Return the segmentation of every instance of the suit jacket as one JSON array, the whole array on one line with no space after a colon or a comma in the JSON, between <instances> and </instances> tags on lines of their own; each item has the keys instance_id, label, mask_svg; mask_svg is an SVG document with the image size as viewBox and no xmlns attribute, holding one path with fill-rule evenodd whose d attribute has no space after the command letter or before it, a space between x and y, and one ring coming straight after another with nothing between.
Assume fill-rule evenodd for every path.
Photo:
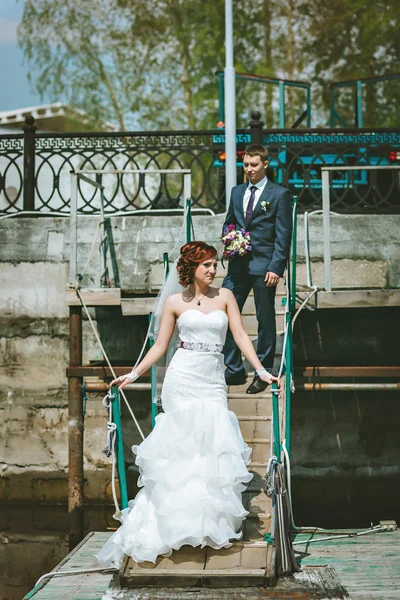
<instances>
[{"instance_id":1,"label":"suit jacket","mask_svg":"<svg viewBox=\"0 0 400 600\"><path fill-rule=\"evenodd\" d=\"M282 277L289 257L292 231L292 200L289 190L268 180L253 212L248 224L246 225L243 209L243 197L247 187L247 183L237 185L232 189L230 202L223 228L231 224L249 231L252 247L252 251L243 257L237 256L229 261L228 273L235 276L239 276L244 273L252 275L264 275L269 270ZM265 212L262 207L262 201L268 203Z\"/></svg>"}]
</instances>

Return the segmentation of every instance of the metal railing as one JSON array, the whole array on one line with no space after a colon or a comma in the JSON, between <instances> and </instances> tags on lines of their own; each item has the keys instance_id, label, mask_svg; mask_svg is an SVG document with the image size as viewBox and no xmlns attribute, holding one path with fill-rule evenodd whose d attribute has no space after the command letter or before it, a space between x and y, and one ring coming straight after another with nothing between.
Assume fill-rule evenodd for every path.
<instances>
[{"instance_id":1,"label":"metal railing","mask_svg":"<svg viewBox=\"0 0 400 600\"><path fill-rule=\"evenodd\" d=\"M80 170L71 172L70 229L70 284L74 286L77 275L77 268L78 222L78 215L84 215L84 207L79 202L79 197L78 190L80 182L84 182L92 188L99 191L99 208L96 207L101 218L100 225L102 229L102 233L100 247L102 266L101 285L105 287L109 286L107 256L107 251L110 245L109 243L107 229L105 225L106 219L112 216L118 216L119 212L111 215L105 212L105 192L104 177L112 175L116 176L124 174L129 174L143 176L149 174L165 175L170 174L178 174L183 177L183 194L180 200L182 206L186 202L186 208L179 211L187 211L187 205L191 211L191 194L192 178L191 171L186 169L165 169L159 170L151 169L145 170L141 169L123 170ZM150 214L146 209L145 211L135 211L135 213ZM92 195L92 201L95 200L96 193ZM95 179L90 178L95 175ZM114 272L115 280L117 278Z\"/></svg>"},{"instance_id":2,"label":"metal railing","mask_svg":"<svg viewBox=\"0 0 400 600\"><path fill-rule=\"evenodd\" d=\"M104 170L121 172L117 177L104 179L104 214L127 213L148 210L154 211L179 208L184 184L182 177L173 170L190 170L192 174L192 203L195 208L210 209L215 212L225 212L225 130L91 133L38 133L34 124L27 124L22 134L0 134L0 213L10 214L34 211L38 214L69 214L71 194L70 171ZM343 167L390 165L400 160L400 129L280 129L263 132L261 120L253 119L249 124L251 128L236 131L238 183L243 179L242 152L249 143L256 141L268 146L270 159L269 178L290 189L293 195L297 195L299 211L320 209L322 201L322 167L337 167L332 180L331 209L337 212L350 213L381 213L400 212L398 197L400 187L398 178L361 171L345 175ZM94 193L81 182L78 188L78 201L86 215L96 214L97 209ZM151 174L129 173L129 171L169 170L169 174Z\"/></svg>"},{"instance_id":3,"label":"metal railing","mask_svg":"<svg viewBox=\"0 0 400 600\"><path fill-rule=\"evenodd\" d=\"M282 445L285 441L286 448L289 455L291 450L291 399L294 387L293 333L293 327L296 310L297 254L297 199L294 195L293 202L293 224L291 250L291 255L288 261L285 306L285 326L282 357L283 365L280 366L282 371L284 366L285 379L284 398L281 408L283 416L282 425L280 427L280 410L278 398L278 389L275 383L272 387L272 406L273 434L273 453L277 458L278 462L281 462Z\"/></svg>"},{"instance_id":4,"label":"metal railing","mask_svg":"<svg viewBox=\"0 0 400 600\"><path fill-rule=\"evenodd\" d=\"M325 166L321 167L322 179L322 203L323 225L324 269L324 280L325 290L332 291L332 271L331 248L331 189L330 174L334 171L342 171L346 172L353 171L359 171L363 172L368 171L400 171L400 165L378 165L374 166L366 165L358 165L354 166ZM400 192L397 192L396 199L400 208Z\"/></svg>"}]
</instances>

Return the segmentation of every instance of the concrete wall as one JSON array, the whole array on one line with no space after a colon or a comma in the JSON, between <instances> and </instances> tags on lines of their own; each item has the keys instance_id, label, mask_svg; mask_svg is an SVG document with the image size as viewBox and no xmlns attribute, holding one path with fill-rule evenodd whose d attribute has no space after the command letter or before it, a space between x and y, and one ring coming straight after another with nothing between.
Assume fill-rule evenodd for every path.
<instances>
[{"instance_id":1,"label":"concrete wall","mask_svg":"<svg viewBox=\"0 0 400 600\"><path fill-rule=\"evenodd\" d=\"M22 534L21 517L14 516L2 525L5 556L21 555L25 541L27 554L32 554L35 539L43 551L43 535L49 542L49 568L65 552L65 539L59 531L48 531L47 522L57 517L53 514L32 526L32 506L65 504L67 493L67 383L65 372L68 362L68 308L64 299L69 277L69 222L66 218L42 217L0 220L0 259L1 279L0 298L0 418L2 433L0 440L0 501L11 506L30 506L25 517L28 533ZM335 286L392 287L400 286L400 252L398 235L400 220L399 216L334 216L332 220L333 281ZM181 217L118 217L111 221L117 261L118 278L125 293L147 293L156 289L162 277L162 253L172 250L181 229ZM320 455L317 463L312 462L315 457L313 440L318 438L322 423L329 419L330 404L315 403L310 395L294 404L294 476L297 505L305 516L312 500L304 490L323 485L321 475L330 471L332 461L329 453ZM110 462L102 453L106 440L106 413L99 395L91 395L88 400L85 424L85 490L87 503L110 503ZM107 351L115 364L134 364L147 328L147 317L122 317L120 307L89 309ZM322 251L323 247L322 218L315 215L309 225L314 284L323 285ZM90 251L98 219L83 216L79 221L78 271L82 270ZM223 216L194 216L195 236L218 246ZM124 415L126 454L131 495L135 494L135 474L129 447L140 440L130 418ZM150 431L150 402L148 392L130 398L144 432ZM86 318L84 324L84 365L103 358ZM96 248L82 285L99 287L100 258ZM342 457L351 451L356 462L368 465L352 446L353 429L349 427L341 433ZM298 240L299 268L298 284L305 284L303 224L300 217ZM21 591L33 583L26 572L21 577ZM297 412L299 405L313 417L302 421ZM345 460L336 464L336 470L343 475L347 466ZM337 417L346 421L347 413L339 412ZM51 551L56 539L58 551ZM19 520L16 532L11 525ZM93 521L87 528L97 528ZM46 570L41 562L39 571ZM38 528L47 533L39 535Z\"/></svg>"},{"instance_id":2,"label":"concrete wall","mask_svg":"<svg viewBox=\"0 0 400 600\"><path fill-rule=\"evenodd\" d=\"M292 404L292 446L293 492L296 521L298 525L329 527L368 527L372 521L376 523L383 519L394 519L400 522L400 432L399 391L327 392L295 392ZM294 333L294 347L296 366L310 365L399 366L400 308L385 308L339 309L310 312L303 311L297 321Z\"/></svg>"},{"instance_id":3,"label":"concrete wall","mask_svg":"<svg viewBox=\"0 0 400 600\"><path fill-rule=\"evenodd\" d=\"M0 222L0 254L2 281L0 312L1 336L0 394L3 429L0 444L2 496L10 500L46 497L55 500L65 499L67 460L67 402L65 369L68 364L68 309L65 300L69 269L69 219L55 217L5 219ZM398 237L400 218L396 216L334 216L332 220L332 247L334 284L345 286L353 285L379 287L400 286L400 243ZM127 292L147 292L159 286L162 275L162 253L173 249L181 228L181 217L118 217L111 221L121 287ZM138 354L147 326L145 317L122 317L119 307L90 309L107 352L116 364L131 364ZM101 452L105 442L105 412L99 399L91 396L87 409L85 466L88 479L87 495L91 499L105 499L108 482L108 461ZM322 253L323 245L321 216L314 216L310 224L310 241L314 283L322 284ZM196 239L205 239L218 247L223 216L194 216ZM96 218L82 217L79 221L78 271L82 269L90 252L97 222ZM84 324L84 365L103 358L87 320ZM84 285L99 286L100 258L96 248L84 279ZM143 427L148 430L149 424L148 394L141 394L134 401ZM300 216L298 239L299 269L298 284L305 284L303 224ZM137 441L132 430L129 442Z\"/></svg>"}]
</instances>

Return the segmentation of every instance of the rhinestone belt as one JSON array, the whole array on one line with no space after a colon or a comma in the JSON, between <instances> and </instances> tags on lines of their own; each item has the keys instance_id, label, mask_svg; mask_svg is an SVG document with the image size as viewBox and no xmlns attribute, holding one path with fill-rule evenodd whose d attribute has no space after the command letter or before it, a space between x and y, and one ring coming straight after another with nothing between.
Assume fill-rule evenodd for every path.
<instances>
[{"instance_id":1,"label":"rhinestone belt","mask_svg":"<svg viewBox=\"0 0 400 600\"><path fill-rule=\"evenodd\" d=\"M180 341L179 347L187 350L203 352L214 353L221 353L223 349L223 344L212 344L197 342L188 342Z\"/></svg>"}]
</instances>

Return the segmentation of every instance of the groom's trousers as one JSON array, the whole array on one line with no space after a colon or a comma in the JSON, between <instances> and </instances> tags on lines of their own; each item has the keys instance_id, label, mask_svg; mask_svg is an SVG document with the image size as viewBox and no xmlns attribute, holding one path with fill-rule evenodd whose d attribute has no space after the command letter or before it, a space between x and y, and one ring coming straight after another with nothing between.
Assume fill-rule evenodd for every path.
<instances>
[{"instance_id":1,"label":"groom's trousers","mask_svg":"<svg viewBox=\"0 0 400 600\"><path fill-rule=\"evenodd\" d=\"M241 313L251 289L253 288L258 328L257 354L262 364L268 371L272 370L274 361L276 341L275 302L276 286L271 287L267 287L264 280L264 276L243 274L233 277L228 273L223 282L222 287L229 289L233 292ZM240 375L244 373L244 367L242 361L241 352L235 343L230 329L228 331L223 352L225 359L225 364L229 374Z\"/></svg>"}]
</instances>

